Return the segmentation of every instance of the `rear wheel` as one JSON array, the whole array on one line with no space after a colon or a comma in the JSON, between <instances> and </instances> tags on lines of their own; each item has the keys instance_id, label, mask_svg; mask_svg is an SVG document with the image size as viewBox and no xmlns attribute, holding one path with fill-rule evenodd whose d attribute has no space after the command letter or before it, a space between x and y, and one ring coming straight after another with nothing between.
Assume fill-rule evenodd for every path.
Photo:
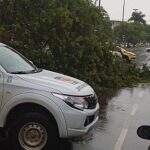
<instances>
[{"instance_id":1,"label":"rear wheel","mask_svg":"<svg viewBox=\"0 0 150 150\"><path fill-rule=\"evenodd\" d=\"M11 145L14 150L48 150L52 148L53 146L53 150L57 150L59 143L58 133L56 125L47 117L41 114L37 113L30 113L26 114L19 119L19 118L13 122L9 130L9 140Z\"/></svg>"}]
</instances>

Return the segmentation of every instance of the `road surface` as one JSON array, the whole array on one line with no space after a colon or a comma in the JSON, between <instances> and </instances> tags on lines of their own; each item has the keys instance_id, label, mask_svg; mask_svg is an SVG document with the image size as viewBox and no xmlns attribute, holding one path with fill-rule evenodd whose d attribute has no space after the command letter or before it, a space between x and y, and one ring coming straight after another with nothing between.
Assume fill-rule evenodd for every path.
<instances>
[{"instance_id":1,"label":"road surface","mask_svg":"<svg viewBox=\"0 0 150 150\"><path fill-rule=\"evenodd\" d=\"M148 146L150 143L150 141L143 140L138 137L136 133L137 128L142 125L150 125L150 85L139 85L138 87L130 88L126 88L119 91L118 92L115 97L113 97L110 101L108 105L103 111L100 116L100 120L99 121L93 130L80 141L72 142L72 150L147 150Z\"/></svg>"}]
</instances>

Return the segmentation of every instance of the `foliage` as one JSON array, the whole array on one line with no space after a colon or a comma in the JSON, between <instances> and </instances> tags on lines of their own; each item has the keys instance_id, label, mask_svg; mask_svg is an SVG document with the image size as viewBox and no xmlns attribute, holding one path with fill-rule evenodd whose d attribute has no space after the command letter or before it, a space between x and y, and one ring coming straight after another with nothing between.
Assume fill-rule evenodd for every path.
<instances>
[{"instance_id":1,"label":"foliage","mask_svg":"<svg viewBox=\"0 0 150 150\"><path fill-rule=\"evenodd\" d=\"M140 77L141 77L143 82L150 82L150 67L148 67L148 66L144 64L142 70L140 72Z\"/></svg>"},{"instance_id":2,"label":"foliage","mask_svg":"<svg viewBox=\"0 0 150 150\"><path fill-rule=\"evenodd\" d=\"M20 49L20 51L30 58L39 66L46 67L48 69L50 69L70 75L84 79L89 82L102 81L101 72L107 72L103 68L106 60L104 59L109 59L108 50L111 44L111 30L108 15L104 10L100 10L96 7L89 1L85 0L78 0L74 1L70 0L64 0L62 4L57 1L43 0L39 1L35 0L32 1L28 0L18 0L14 1L6 0L1 3L2 10L2 14L1 21L6 31L4 34L8 37L6 40L2 38L2 41ZM44 54L48 57L43 59ZM49 59L51 58L51 64ZM109 67L112 64L108 64Z\"/></svg>"},{"instance_id":3,"label":"foliage","mask_svg":"<svg viewBox=\"0 0 150 150\"><path fill-rule=\"evenodd\" d=\"M149 43L150 43L150 25L146 25L145 28L145 41Z\"/></svg>"},{"instance_id":4,"label":"foliage","mask_svg":"<svg viewBox=\"0 0 150 150\"><path fill-rule=\"evenodd\" d=\"M146 14L144 14L140 11L135 10L132 14L131 19L130 17L129 21L133 21L135 23L140 23L145 25L146 24L146 20L144 19L145 15Z\"/></svg>"},{"instance_id":5,"label":"foliage","mask_svg":"<svg viewBox=\"0 0 150 150\"><path fill-rule=\"evenodd\" d=\"M10 45L18 49L38 66L47 69L59 72L79 78L87 82L93 86L100 95L100 93L102 88L115 88L132 84L139 80L136 67L129 64L125 64L123 61L119 61L111 55L110 50L114 49L112 42L112 33L109 16L102 7L100 11L90 0L41 0L5 0L0 2L1 11L0 24L0 41ZM139 35L139 30L142 30L142 25L137 27L134 23L129 28L134 35ZM119 33L116 33L116 37L119 37L122 29L118 28ZM135 39L130 34L129 40ZM132 31L135 27L137 32ZM127 31L126 35L128 35L128 28Z\"/></svg>"},{"instance_id":6,"label":"foliage","mask_svg":"<svg viewBox=\"0 0 150 150\"><path fill-rule=\"evenodd\" d=\"M114 39L117 43L121 43L123 41L122 36L124 35L125 44L126 42L129 46L129 44L135 45L142 42L145 42L145 38L146 34L145 30L145 26L139 23L135 23L123 22L125 23L121 23L119 26L115 27L114 32Z\"/></svg>"},{"instance_id":7,"label":"foliage","mask_svg":"<svg viewBox=\"0 0 150 150\"><path fill-rule=\"evenodd\" d=\"M150 42L150 26L146 24L146 20L144 19L145 15L146 14L144 14L140 11L135 10L132 14L132 15L128 22L124 22L114 28L114 40L118 43L124 43L122 42L129 44L127 45L131 45L135 46L137 44L141 43Z\"/></svg>"}]
</instances>

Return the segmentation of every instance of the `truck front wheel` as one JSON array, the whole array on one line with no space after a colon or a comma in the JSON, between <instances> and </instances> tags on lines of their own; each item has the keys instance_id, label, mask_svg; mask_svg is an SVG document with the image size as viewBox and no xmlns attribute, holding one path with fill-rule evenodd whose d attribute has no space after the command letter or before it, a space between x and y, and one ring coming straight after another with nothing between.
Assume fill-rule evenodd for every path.
<instances>
[{"instance_id":1,"label":"truck front wheel","mask_svg":"<svg viewBox=\"0 0 150 150\"><path fill-rule=\"evenodd\" d=\"M56 125L47 117L41 114L37 113L28 113L26 114L20 118L19 118L14 121L9 129L9 140L11 145L14 150L37 150L48 150L52 148L54 149L52 150L57 150L59 141L57 129Z\"/></svg>"}]
</instances>

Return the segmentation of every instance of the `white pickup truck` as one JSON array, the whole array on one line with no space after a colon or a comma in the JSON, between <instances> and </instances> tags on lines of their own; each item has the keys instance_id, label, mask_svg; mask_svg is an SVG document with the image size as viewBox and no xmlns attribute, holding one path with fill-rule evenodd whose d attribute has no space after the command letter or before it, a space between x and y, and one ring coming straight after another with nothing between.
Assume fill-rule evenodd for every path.
<instances>
[{"instance_id":1,"label":"white pickup truck","mask_svg":"<svg viewBox=\"0 0 150 150\"><path fill-rule=\"evenodd\" d=\"M0 128L2 133L8 137L10 143L11 149L18 150L23 150L21 149L30 150L44 150L53 148L54 150L58 147L59 138L66 138L80 136L88 132L94 125L98 120L98 116L99 106L97 97L95 93L91 87L87 84L77 79L67 76L50 71L39 69L30 61L15 50L4 44L0 43L0 111Z\"/></svg>"}]
</instances>

